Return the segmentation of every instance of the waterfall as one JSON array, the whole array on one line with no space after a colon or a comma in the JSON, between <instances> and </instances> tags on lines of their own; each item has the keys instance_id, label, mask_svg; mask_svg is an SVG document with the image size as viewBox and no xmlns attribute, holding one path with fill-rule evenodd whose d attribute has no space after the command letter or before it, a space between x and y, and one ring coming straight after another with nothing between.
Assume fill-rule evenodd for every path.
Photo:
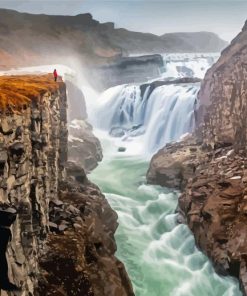
<instances>
[{"instance_id":1,"label":"waterfall","mask_svg":"<svg viewBox=\"0 0 247 296\"><path fill-rule=\"evenodd\" d=\"M152 154L169 142L179 139L183 134L194 131L194 105L199 88L199 84L172 84L157 87L150 93L150 86L142 93L140 85L123 85L111 88L104 92L97 101L96 108L92 119L94 126L109 132L110 136L120 137L124 145L129 142L139 140L139 145L142 145L143 153Z\"/></svg>"}]
</instances>

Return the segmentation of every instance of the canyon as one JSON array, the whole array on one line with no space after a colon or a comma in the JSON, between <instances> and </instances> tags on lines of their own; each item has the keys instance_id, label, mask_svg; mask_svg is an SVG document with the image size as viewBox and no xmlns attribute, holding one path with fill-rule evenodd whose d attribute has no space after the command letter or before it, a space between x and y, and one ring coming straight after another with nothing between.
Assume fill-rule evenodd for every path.
<instances>
[{"instance_id":1,"label":"canyon","mask_svg":"<svg viewBox=\"0 0 247 296\"><path fill-rule=\"evenodd\" d=\"M7 76L0 76L0 231L6 242L0 242L2 263L5 258L5 247L9 271L2 267L0 284L3 288L20 287L23 295L90 295L125 296L140 295L155 296L165 293L169 295L199 295L222 295L226 293L240 294L237 281L229 277L222 278L215 273L206 257L196 248L190 230L194 235L196 244L212 261L216 271L221 275L239 278L243 294L247 294L246 227L246 134L246 55L247 25L220 57L210 54L196 54L204 49L214 52L223 49L227 44L214 34L208 32L167 34L158 36L118 29L111 23L100 24L89 14L70 16L33 15L0 9L0 42L1 70L6 70ZM51 74L13 75L7 70L24 66L50 64L48 73L56 62L70 66L85 77L77 82L71 73L55 83ZM97 92L97 100L84 92L84 78ZM144 179L149 157L154 154L147 173L148 185ZM14 292L1 291L1 295L18 296L19 291ZM182 135L194 131L193 135L187 135L177 142ZM185 51L193 54L170 54ZM182 191L179 201L177 189ZM201 280L194 281L195 273ZM213 65L204 78L204 72ZM141 53L146 56L134 56Z\"/></svg>"}]
</instances>

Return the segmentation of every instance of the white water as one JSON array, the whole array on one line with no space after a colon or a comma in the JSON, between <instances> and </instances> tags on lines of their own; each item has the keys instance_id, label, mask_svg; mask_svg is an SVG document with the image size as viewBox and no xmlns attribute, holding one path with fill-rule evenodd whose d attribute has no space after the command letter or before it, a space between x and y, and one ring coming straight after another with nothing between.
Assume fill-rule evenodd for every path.
<instances>
[{"instance_id":1,"label":"white water","mask_svg":"<svg viewBox=\"0 0 247 296\"><path fill-rule=\"evenodd\" d=\"M103 145L104 159L97 169L90 175L90 179L98 185L104 193L111 206L118 214L119 227L115 236L118 248L117 257L122 260L132 281L136 296L241 296L237 280L229 277L221 277L216 274L208 258L196 248L194 238L186 225L177 225L177 216L175 212L179 193L163 188L146 184L145 176L149 163L137 156L116 154L115 140L103 133L99 133L100 140Z\"/></svg>"},{"instance_id":2,"label":"white water","mask_svg":"<svg viewBox=\"0 0 247 296\"><path fill-rule=\"evenodd\" d=\"M164 67L162 77L165 78L192 77L203 78L206 72L216 61L219 57L219 54L202 53L200 54L164 54L163 57L164 63Z\"/></svg>"},{"instance_id":3,"label":"white water","mask_svg":"<svg viewBox=\"0 0 247 296\"><path fill-rule=\"evenodd\" d=\"M156 88L148 98L148 88L142 98L139 85L124 85L111 88L102 94L97 101L93 114L90 114L91 120L95 127L102 129L109 132L117 130L122 132L122 145L128 149L134 148L131 142L140 143L138 153L147 154L149 155L155 152L167 143L178 139L184 134L188 132L192 132L194 128L194 110L193 108L199 87L198 84L190 84L186 85L167 85Z\"/></svg>"}]
</instances>

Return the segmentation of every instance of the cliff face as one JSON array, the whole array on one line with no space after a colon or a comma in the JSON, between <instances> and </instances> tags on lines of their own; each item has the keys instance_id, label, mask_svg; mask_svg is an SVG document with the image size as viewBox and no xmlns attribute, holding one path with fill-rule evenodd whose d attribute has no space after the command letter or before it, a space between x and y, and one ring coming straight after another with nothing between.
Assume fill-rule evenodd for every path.
<instances>
[{"instance_id":1,"label":"cliff face","mask_svg":"<svg viewBox=\"0 0 247 296\"><path fill-rule=\"evenodd\" d=\"M19 286L23 283L23 288L26 292L27 296L29 291L32 295L36 281L36 275L38 271L38 260L37 256L44 247L44 240L48 233L49 227L49 200L53 200L58 198L58 181L63 175L63 165L67 158L67 145L66 141L67 137L66 116L66 100L65 87L63 83L59 83L58 88L54 83L52 91L47 91L31 101L30 104L23 109L21 113L8 113L8 109L0 115L0 154L1 172L0 195L0 204L16 208L18 213L16 222L12 225L12 234L13 238L7 251L9 266L9 277L11 282ZM27 77L25 81L31 81ZM5 210L3 205L0 209ZM6 221L2 221L3 226ZM2 211L0 215L4 215ZM9 85L11 89L11 82Z\"/></svg>"},{"instance_id":2,"label":"cliff face","mask_svg":"<svg viewBox=\"0 0 247 296\"><path fill-rule=\"evenodd\" d=\"M15 101L16 105L2 107L0 117L0 263L0 284L1 294L10 296L19 295L18 288L23 296L38 295L106 295L134 295L128 276L122 263L117 260L114 255L116 250L114 236L117 226L117 216L97 187L88 181L83 169L74 163L68 161L67 98L65 84L61 82L55 83L50 75L42 76L6 77L0 77L0 84L4 81L0 98L1 104L5 99L10 102L19 96L13 98L13 92L8 96L7 90L18 91L23 101Z\"/></svg>"},{"instance_id":3,"label":"cliff face","mask_svg":"<svg viewBox=\"0 0 247 296\"><path fill-rule=\"evenodd\" d=\"M182 194L179 200L179 221L187 223L194 234L198 246L211 258L216 269L222 275L230 274L239 278L243 293L247 296L247 260L246 256L247 250L247 202L247 161L246 157L247 109L247 86L246 82L247 76L246 62L247 54L247 24L242 31L223 52L219 60L207 73L199 93L200 107L198 111L198 124L196 134L179 143L168 145L157 153L152 159L147 176L149 182L182 189Z\"/></svg>"},{"instance_id":4,"label":"cliff face","mask_svg":"<svg viewBox=\"0 0 247 296\"><path fill-rule=\"evenodd\" d=\"M203 134L203 138L206 139L206 143L214 145L216 142L233 144L240 149L245 148L247 139L246 135L247 131L247 123L246 119L247 113L247 31L247 23L240 34L234 39L229 47L224 50L219 60L208 72L202 84L201 90L199 94L200 108L198 112L199 123L204 123Z\"/></svg>"}]
</instances>

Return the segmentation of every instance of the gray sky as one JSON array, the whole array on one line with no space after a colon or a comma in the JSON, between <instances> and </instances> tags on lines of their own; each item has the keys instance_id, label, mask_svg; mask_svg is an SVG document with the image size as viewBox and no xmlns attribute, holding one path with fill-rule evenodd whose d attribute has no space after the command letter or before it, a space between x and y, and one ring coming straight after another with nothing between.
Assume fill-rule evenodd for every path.
<instances>
[{"instance_id":1,"label":"gray sky","mask_svg":"<svg viewBox=\"0 0 247 296\"><path fill-rule=\"evenodd\" d=\"M45 1L35 0L25 1L19 0L11 1L13 0L4 1L0 0L0 7L14 9L20 11L35 13L60 14L72 15L89 12L93 14L94 18L102 22L110 21L115 23L117 27L123 27L131 30L154 33L159 35L170 32L201 31L209 31L217 33L224 39L229 41L239 33L247 17L247 0L161 0L157 1L153 0L117 0L113 1L97 0L53 0Z\"/></svg>"}]
</instances>

